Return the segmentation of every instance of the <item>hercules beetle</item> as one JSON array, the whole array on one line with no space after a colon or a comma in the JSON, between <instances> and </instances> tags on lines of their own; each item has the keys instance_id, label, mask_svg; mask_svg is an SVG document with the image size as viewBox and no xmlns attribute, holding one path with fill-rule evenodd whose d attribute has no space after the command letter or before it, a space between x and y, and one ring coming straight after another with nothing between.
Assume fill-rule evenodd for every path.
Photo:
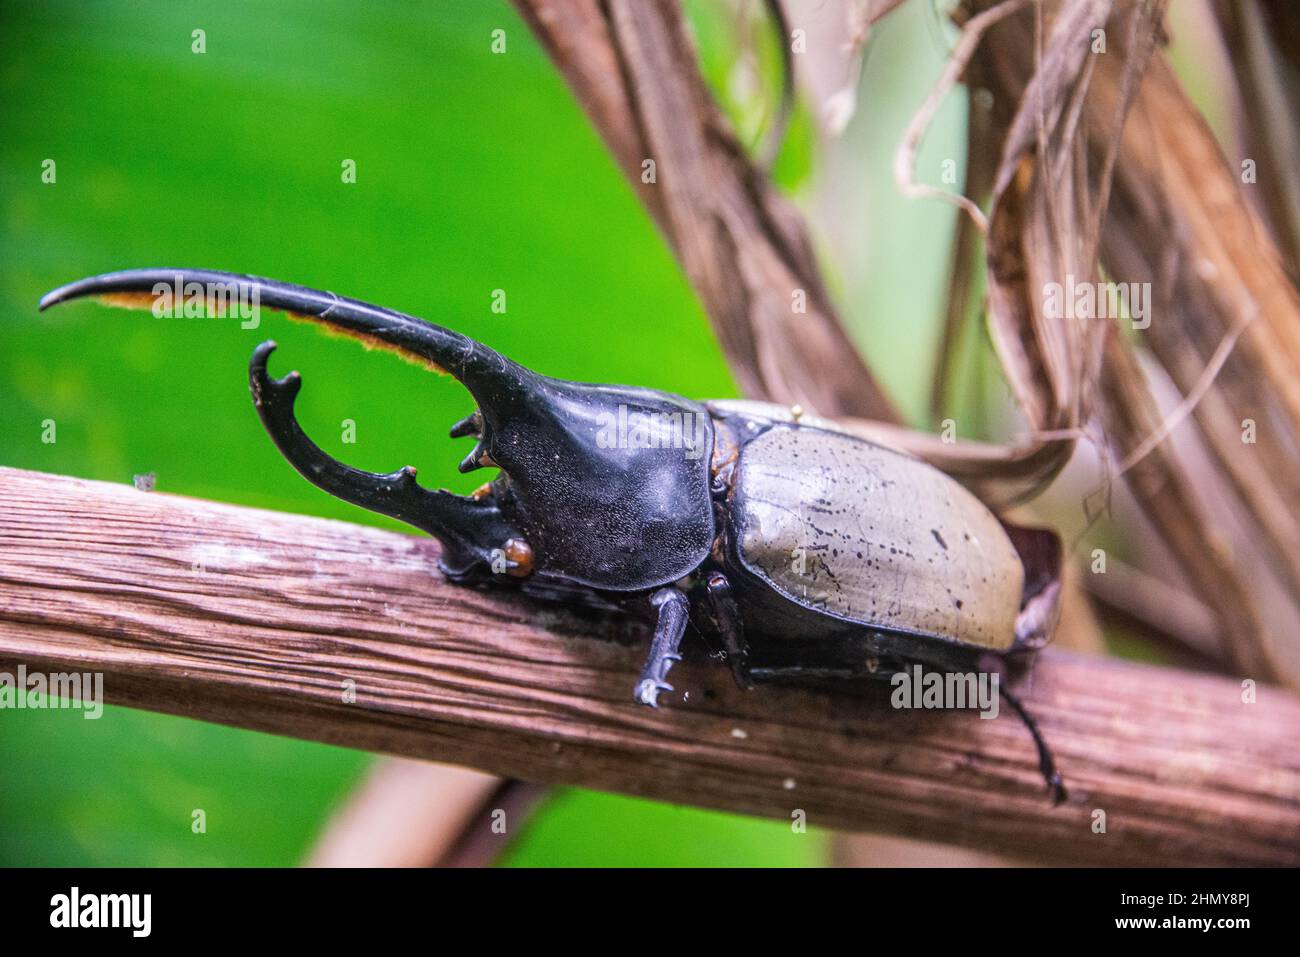
<instances>
[{"instance_id":1,"label":"hercules beetle","mask_svg":"<svg viewBox=\"0 0 1300 957\"><path fill-rule=\"evenodd\" d=\"M167 289L220 287L291 316L311 320L450 374L469 390L478 408L451 428L451 436L478 439L459 470L496 467L500 474L468 497L422 487L410 466L384 475L360 471L329 457L300 429L293 408L302 381L296 371L274 380L266 370L275 342L257 345L249 367L254 404L274 443L301 475L330 494L416 526L441 540L441 570L456 583L502 583L551 600L598 600L631 611L652 611L656 620L649 656L635 688L635 700L656 707L689 621L721 640L737 682L774 681L817 684L894 674L914 664L946 672L974 670L985 655L1008 656L1045 645L1056 618L1060 542L1052 532L1005 525L960 484L916 458L781 406L747 401L697 402L646 388L566 382L537 374L464 335L405 314L320 291L251 276L196 270L132 270L84 279L46 294L40 308L86 296L100 296L114 304L146 307ZM1064 794L1049 751L1020 702L1002 692L1033 734L1043 774L1058 802ZM674 441L687 429L696 437L690 443Z\"/></svg>"}]
</instances>

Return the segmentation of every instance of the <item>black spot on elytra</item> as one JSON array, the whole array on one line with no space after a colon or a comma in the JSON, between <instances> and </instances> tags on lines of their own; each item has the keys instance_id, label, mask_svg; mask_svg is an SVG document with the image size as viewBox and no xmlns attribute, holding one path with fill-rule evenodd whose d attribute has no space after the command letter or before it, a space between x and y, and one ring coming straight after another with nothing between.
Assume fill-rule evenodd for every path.
<instances>
[{"instance_id":1,"label":"black spot on elytra","mask_svg":"<svg viewBox=\"0 0 1300 957\"><path fill-rule=\"evenodd\" d=\"M931 534L942 549L947 550L947 546L945 541L937 529L932 529Z\"/></svg>"}]
</instances>

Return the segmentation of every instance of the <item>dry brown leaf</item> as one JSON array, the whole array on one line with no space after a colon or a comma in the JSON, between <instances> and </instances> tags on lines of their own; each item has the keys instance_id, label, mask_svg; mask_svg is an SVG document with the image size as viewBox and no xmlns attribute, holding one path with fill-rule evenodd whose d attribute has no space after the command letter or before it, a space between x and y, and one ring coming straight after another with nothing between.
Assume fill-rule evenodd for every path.
<instances>
[{"instance_id":1,"label":"dry brown leaf","mask_svg":"<svg viewBox=\"0 0 1300 957\"><path fill-rule=\"evenodd\" d=\"M895 422L897 415L845 332L814 263L802 219L768 181L738 142L702 77L681 10L673 0L567 0L515 0L523 16L549 49L625 172L654 215L705 306L734 375L745 395L795 405L826 415L850 415Z\"/></svg>"}]
</instances>

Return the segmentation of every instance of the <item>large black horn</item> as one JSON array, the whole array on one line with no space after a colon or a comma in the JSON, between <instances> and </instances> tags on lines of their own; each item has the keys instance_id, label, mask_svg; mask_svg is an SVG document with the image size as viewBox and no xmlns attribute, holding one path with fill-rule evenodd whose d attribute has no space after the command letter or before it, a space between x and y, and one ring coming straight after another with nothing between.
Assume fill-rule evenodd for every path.
<instances>
[{"instance_id":1,"label":"large black horn","mask_svg":"<svg viewBox=\"0 0 1300 957\"><path fill-rule=\"evenodd\" d=\"M451 374L465 385L481 404L491 404L533 377L529 371L475 340L417 317L305 287L254 276L212 270L159 268L119 271L82 279L50 291L40 301L40 309L85 297L98 297L114 305L151 309L161 301L178 310L182 300L201 299L209 303L248 305L272 309L327 326L371 345L385 347Z\"/></svg>"}]
</instances>

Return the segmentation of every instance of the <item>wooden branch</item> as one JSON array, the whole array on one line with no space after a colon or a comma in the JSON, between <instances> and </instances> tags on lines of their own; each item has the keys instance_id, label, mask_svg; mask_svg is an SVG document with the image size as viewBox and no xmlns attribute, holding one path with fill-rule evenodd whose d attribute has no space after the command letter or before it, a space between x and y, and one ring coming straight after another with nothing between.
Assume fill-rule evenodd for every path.
<instances>
[{"instance_id":1,"label":"wooden branch","mask_svg":"<svg viewBox=\"0 0 1300 957\"><path fill-rule=\"evenodd\" d=\"M401 758L385 758L376 763L342 808L337 810L307 860L308 866L326 868L359 867L430 867L443 859L461 842L462 836L502 784L499 778L466 769Z\"/></svg>"},{"instance_id":2,"label":"wooden branch","mask_svg":"<svg viewBox=\"0 0 1300 957\"><path fill-rule=\"evenodd\" d=\"M633 704L631 689L644 652L641 625L448 584L436 572L433 540L329 521L222 505L75 479L0 469L0 668L45 672L100 671L111 702L382 752L444 761L543 783L565 783L789 820L802 810L812 826L874 831L949 842L1041 861L1125 864L1300 864L1300 701L1283 691L1261 686L1256 704L1244 704L1238 682L1097 658L1045 654L1023 694L1057 754L1073 796L1055 810L1045 799L1028 734L1009 712L986 722L969 713L901 711L888 707L886 687L864 697L771 687L741 693L714 662L687 660L672 672L677 691L658 712ZM1093 832L1096 810L1105 811L1105 834Z\"/></svg>"},{"instance_id":3,"label":"wooden branch","mask_svg":"<svg viewBox=\"0 0 1300 957\"><path fill-rule=\"evenodd\" d=\"M333 868L374 867L485 867L494 864L523 830L548 793L546 788L458 767L405 758L388 757L377 760L343 806L337 810L306 861L308 866Z\"/></svg>"}]
</instances>

